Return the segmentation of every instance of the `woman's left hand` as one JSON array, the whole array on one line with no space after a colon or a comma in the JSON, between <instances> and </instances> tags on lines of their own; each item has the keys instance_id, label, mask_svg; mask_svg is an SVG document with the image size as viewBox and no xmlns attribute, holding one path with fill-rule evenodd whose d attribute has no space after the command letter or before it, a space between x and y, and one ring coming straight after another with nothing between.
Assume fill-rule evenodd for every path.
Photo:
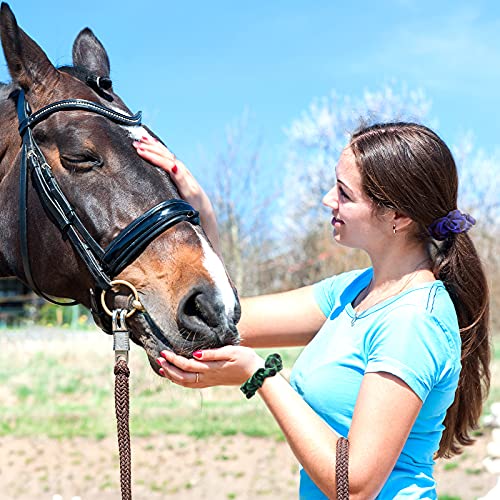
<instances>
[{"instance_id":1,"label":"woman's left hand","mask_svg":"<svg viewBox=\"0 0 500 500\"><path fill-rule=\"evenodd\" d=\"M264 367L264 361L253 349L240 346L225 346L220 348L193 352L194 359L189 359L166 350L161 352L161 357L156 360L161 365L160 373L173 382L184 387L195 388L202 388L221 385L241 385L253 375L258 368Z\"/></svg>"}]
</instances>

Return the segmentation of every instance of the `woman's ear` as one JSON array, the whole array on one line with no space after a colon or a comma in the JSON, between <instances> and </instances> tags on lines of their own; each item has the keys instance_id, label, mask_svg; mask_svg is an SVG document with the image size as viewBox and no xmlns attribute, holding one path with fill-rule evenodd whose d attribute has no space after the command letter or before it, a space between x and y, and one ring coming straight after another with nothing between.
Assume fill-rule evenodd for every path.
<instances>
[{"instance_id":1,"label":"woman's ear","mask_svg":"<svg viewBox=\"0 0 500 500\"><path fill-rule=\"evenodd\" d=\"M391 218L392 220L393 228L395 232L408 230L414 221L409 217L399 212L394 211Z\"/></svg>"}]
</instances>

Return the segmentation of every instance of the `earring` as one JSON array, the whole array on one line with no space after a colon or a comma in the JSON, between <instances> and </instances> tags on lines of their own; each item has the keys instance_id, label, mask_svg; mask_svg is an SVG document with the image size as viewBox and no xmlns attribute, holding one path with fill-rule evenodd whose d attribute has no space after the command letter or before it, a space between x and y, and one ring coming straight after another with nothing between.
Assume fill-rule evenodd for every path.
<instances>
[{"instance_id":1,"label":"earring","mask_svg":"<svg viewBox=\"0 0 500 500\"><path fill-rule=\"evenodd\" d=\"M397 225L393 224L393 229L392 227L393 231L393 234L396 234L397 230L396 231L396 226Z\"/></svg>"}]
</instances>

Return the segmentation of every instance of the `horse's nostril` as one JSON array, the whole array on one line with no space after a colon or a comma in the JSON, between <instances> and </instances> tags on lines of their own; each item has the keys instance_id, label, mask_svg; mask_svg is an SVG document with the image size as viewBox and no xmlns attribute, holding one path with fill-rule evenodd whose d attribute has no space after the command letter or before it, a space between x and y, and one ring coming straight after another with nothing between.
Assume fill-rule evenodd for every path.
<instances>
[{"instance_id":1,"label":"horse's nostril","mask_svg":"<svg viewBox=\"0 0 500 500\"><path fill-rule=\"evenodd\" d=\"M209 335L211 331L227 321L225 317L223 304L215 292L210 289L198 288L193 290L185 297L181 300L178 310L178 319L180 326L193 333Z\"/></svg>"}]
</instances>

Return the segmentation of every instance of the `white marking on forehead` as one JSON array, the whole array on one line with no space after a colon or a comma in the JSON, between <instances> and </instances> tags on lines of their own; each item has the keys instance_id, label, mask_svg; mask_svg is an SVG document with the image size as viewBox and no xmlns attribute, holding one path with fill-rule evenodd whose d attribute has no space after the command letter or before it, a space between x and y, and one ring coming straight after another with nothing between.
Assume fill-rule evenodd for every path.
<instances>
[{"instance_id":1,"label":"white marking on forehead","mask_svg":"<svg viewBox=\"0 0 500 500\"><path fill-rule=\"evenodd\" d=\"M146 137L152 139L151 135L143 126L139 125L134 126L120 125L120 127L127 131L128 134L133 140L140 141L142 137ZM117 112L121 114L128 114L128 112L114 105L110 105L110 108Z\"/></svg>"},{"instance_id":2,"label":"white marking on forehead","mask_svg":"<svg viewBox=\"0 0 500 500\"><path fill-rule=\"evenodd\" d=\"M142 137L146 137L152 139L152 137L150 133L142 126L122 126L122 128L126 130L130 137L134 140L135 140L139 141Z\"/></svg>"},{"instance_id":3,"label":"white marking on forehead","mask_svg":"<svg viewBox=\"0 0 500 500\"><path fill-rule=\"evenodd\" d=\"M234 291L231 286L224 267L219 257L206 240L204 236L199 233L197 228L196 233L199 237L201 241L204 254L203 259L203 264L212 278L220 294L224 304L226 313L229 316L233 315L236 304L236 299Z\"/></svg>"}]
</instances>

